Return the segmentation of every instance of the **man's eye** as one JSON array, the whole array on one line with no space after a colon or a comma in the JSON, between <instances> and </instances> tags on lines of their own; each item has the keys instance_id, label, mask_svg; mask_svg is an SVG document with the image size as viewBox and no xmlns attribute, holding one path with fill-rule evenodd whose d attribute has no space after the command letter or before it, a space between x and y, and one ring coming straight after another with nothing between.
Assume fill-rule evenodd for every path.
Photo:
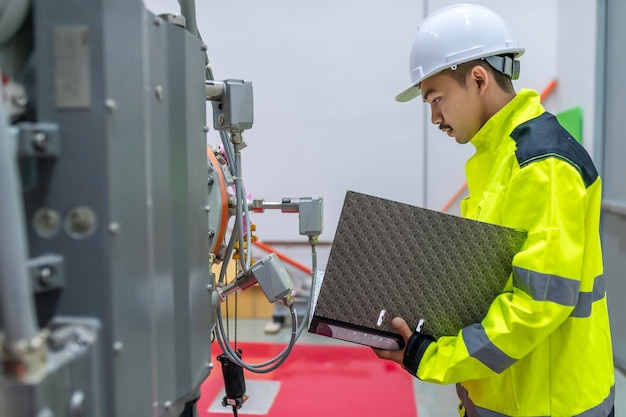
<instances>
[{"instance_id":1,"label":"man's eye","mask_svg":"<svg viewBox=\"0 0 626 417\"><path fill-rule=\"evenodd\" d=\"M441 99L440 98L436 98L432 100L433 105L434 104L438 104L439 103Z\"/></svg>"}]
</instances>

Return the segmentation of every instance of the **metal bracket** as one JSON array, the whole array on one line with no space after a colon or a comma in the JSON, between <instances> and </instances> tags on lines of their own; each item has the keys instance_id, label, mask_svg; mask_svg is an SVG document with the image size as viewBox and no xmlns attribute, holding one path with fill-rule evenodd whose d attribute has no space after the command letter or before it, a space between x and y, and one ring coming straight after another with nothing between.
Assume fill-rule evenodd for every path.
<instances>
[{"instance_id":1,"label":"metal bracket","mask_svg":"<svg viewBox=\"0 0 626 417\"><path fill-rule=\"evenodd\" d=\"M185 28L186 26L186 21L185 16L178 14L164 13L166 14L160 14L159 17L163 19L165 22L181 27Z\"/></svg>"},{"instance_id":2,"label":"metal bracket","mask_svg":"<svg viewBox=\"0 0 626 417\"><path fill-rule=\"evenodd\" d=\"M34 292L39 293L55 290L63 287L65 283L64 261L62 256L56 255L44 255L27 261L27 266L30 274Z\"/></svg>"},{"instance_id":3,"label":"metal bracket","mask_svg":"<svg viewBox=\"0 0 626 417\"><path fill-rule=\"evenodd\" d=\"M57 158L60 154L60 145L58 124L49 123L33 123L25 122L18 125L18 154L20 158L32 157L41 158Z\"/></svg>"}]
</instances>

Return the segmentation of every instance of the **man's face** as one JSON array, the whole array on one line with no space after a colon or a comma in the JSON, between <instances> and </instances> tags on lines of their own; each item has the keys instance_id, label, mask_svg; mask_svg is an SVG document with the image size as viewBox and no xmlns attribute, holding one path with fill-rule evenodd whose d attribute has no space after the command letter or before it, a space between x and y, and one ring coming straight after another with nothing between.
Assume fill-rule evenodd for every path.
<instances>
[{"instance_id":1,"label":"man's face","mask_svg":"<svg viewBox=\"0 0 626 417\"><path fill-rule=\"evenodd\" d=\"M431 122L436 125L444 132L461 144L468 143L484 123L483 110L483 105L477 90L470 80L465 87L460 85L456 80L444 72L425 79L421 84L421 88L424 101L430 105L431 113Z\"/></svg>"}]
</instances>

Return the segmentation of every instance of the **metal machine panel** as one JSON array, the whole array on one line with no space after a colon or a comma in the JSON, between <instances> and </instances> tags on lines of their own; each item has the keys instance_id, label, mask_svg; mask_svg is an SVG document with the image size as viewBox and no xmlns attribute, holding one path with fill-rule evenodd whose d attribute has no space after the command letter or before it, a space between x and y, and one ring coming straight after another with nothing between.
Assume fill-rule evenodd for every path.
<instances>
[{"instance_id":1,"label":"metal machine panel","mask_svg":"<svg viewBox=\"0 0 626 417\"><path fill-rule=\"evenodd\" d=\"M101 392L96 409L105 416L142 415L180 415L186 403L197 398L200 384L210 374L210 334L215 319L207 286L211 283L207 229L207 168L205 126L204 50L201 41L183 28L147 12L140 1L115 0L77 3L73 1L35 1L35 26L36 108L38 120L58 126L59 147L54 158L37 160L37 181L25 197L31 258L53 255L64 260L64 286L37 294L37 306L41 325L54 315L94 317L102 323L101 337L103 348L96 356L99 370L90 386L86 381L84 392L92 392L96 384ZM43 208L59 218L60 227L49 232L35 227L34 219ZM74 85L77 91L59 88L69 83L66 71L76 73L82 80Z\"/></svg>"},{"instance_id":2,"label":"metal machine panel","mask_svg":"<svg viewBox=\"0 0 626 417\"><path fill-rule=\"evenodd\" d=\"M51 254L60 255L64 258L65 282L64 288L35 296L40 325L46 324L54 313L67 316L96 317L103 323L101 338L103 346L111 346L110 295L110 263L107 199L108 180L107 175L104 100L104 52L101 38L103 13L102 2L58 2L34 1L33 6L35 43L37 47L33 56L36 86L32 98L38 120L59 125L60 154L57 159L39 161L38 183L25 194L25 209L31 258ZM88 28L82 38L84 50L88 57L89 84L88 105L70 109L59 105L55 86L62 75L56 74L57 61L71 55L71 46L61 57L56 53L64 49L61 38L54 36L55 30L75 27ZM103 371L93 377L101 391L100 401L94 408L104 415L114 415L112 405L112 367L98 366ZM58 216L60 225L48 234L43 234L34 227L36 212L46 209ZM104 348L94 360L101 364L112 362L112 350ZM82 67L77 72L84 71L84 61L79 59L75 62ZM86 380L84 392L90 391Z\"/></svg>"},{"instance_id":3,"label":"metal machine panel","mask_svg":"<svg viewBox=\"0 0 626 417\"><path fill-rule=\"evenodd\" d=\"M144 18L142 7L134 2L122 5L115 2L108 7L117 17L117 21L105 17L103 37L106 55L105 66L106 87L104 99L107 104L106 130L107 138L107 157L109 185L107 203L110 215L110 223L117 225L111 243L111 281L112 289L111 306L112 346L115 353L112 363L116 415L130 414L145 415L152 412L153 402L155 407L159 406L151 381L157 370L150 370L156 358L152 343L154 332L152 313L153 281L152 270L154 255L149 240L152 229L153 207L149 202L153 196L150 184L152 165L150 157L150 130L149 113L150 101L146 100L146 89L150 86L148 52L149 45L143 25ZM132 391L135 401L129 402L126 398ZM137 332L142 332L145 337L137 337Z\"/></svg>"},{"instance_id":4,"label":"metal machine panel","mask_svg":"<svg viewBox=\"0 0 626 417\"><path fill-rule=\"evenodd\" d=\"M205 134L206 118L204 84L204 51L202 43L181 28L172 26L168 33L170 104L171 110L170 115L171 183L173 199L173 230L174 242L180 243L174 246L174 315L176 323L176 347L177 391L180 396L188 393L191 387L198 387L209 373L210 353L210 331L213 312L206 307L211 305L209 292L206 287L211 283L208 274L207 257L209 253L208 240L207 196L196 190L208 190L207 181L208 171Z\"/></svg>"},{"instance_id":5,"label":"metal machine panel","mask_svg":"<svg viewBox=\"0 0 626 417\"><path fill-rule=\"evenodd\" d=\"M147 211L150 272L152 279L151 345L154 353L152 367L157 373L153 381L153 387L156 391L154 402L164 409L167 402L172 402L178 398L175 380L171 376L176 374L175 359L175 334L176 322L173 315L174 301L172 296L174 284L173 267L173 223L172 192L170 184L170 170L169 113L172 109L169 98L170 96L167 40L169 31L184 29L161 23L160 18L145 12L143 27L147 37L146 60L149 78L144 93L144 101L149 104L147 113L146 158L150 163L149 175L147 179L150 192L146 203L152 210Z\"/></svg>"}]
</instances>

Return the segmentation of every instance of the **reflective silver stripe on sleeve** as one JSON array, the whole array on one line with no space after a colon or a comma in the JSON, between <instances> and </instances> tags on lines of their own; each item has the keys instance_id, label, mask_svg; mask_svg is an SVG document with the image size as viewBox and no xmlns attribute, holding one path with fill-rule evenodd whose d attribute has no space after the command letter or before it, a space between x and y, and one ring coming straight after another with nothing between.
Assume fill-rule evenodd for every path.
<instances>
[{"instance_id":1,"label":"reflective silver stripe on sleeve","mask_svg":"<svg viewBox=\"0 0 626 417\"><path fill-rule=\"evenodd\" d=\"M601 275L595 278L592 292L581 292L579 295L579 299L575 309L571 312L571 317L582 318L589 317L591 314L592 303L600 300L604 298L606 293L605 290L605 279L603 275Z\"/></svg>"},{"instance_id":2,"label":"reflective silver stripe on sleeve","mask_svg":"<svg viewBox=\"0 0 626 417\"><path fill-rule=\"evenodd\" d=\"M508 415L489 410L475 405L469 397L467 390L460 384L456 384L456 388L457 394L462 404L466 411L466 417L509 417ZM607 417L613 407L615 396L615 386L611 387L609 395L598 405L582 413L578 414L572 417Z\"/></svg>"},{"instance_id":3,"label":"reflective silver stripe on sleeve","mask_svg":"<svg viewBox=\"0 0 626 417\"><path fill-rule=\"evenodd\" d=\"M538 272L518 267L513 267L513 285L528 294L536 301L550 301L565 306L575 306L578 301L580 282L576 280Z\"/></svg>"},{"instance_id":4,"label":"reflective silver stripe on sleeve","mask_svg":"<svg viewBox=\"0 0 626 417\"><path fill-rule=\"evenodd\" d=\"M510 357L490 341L481 323L476 323L462 329L462 337L465 343L467 349L470 356L475 358L495 372L499 374L518 360Z\"/></svg>"}]
</instances>

